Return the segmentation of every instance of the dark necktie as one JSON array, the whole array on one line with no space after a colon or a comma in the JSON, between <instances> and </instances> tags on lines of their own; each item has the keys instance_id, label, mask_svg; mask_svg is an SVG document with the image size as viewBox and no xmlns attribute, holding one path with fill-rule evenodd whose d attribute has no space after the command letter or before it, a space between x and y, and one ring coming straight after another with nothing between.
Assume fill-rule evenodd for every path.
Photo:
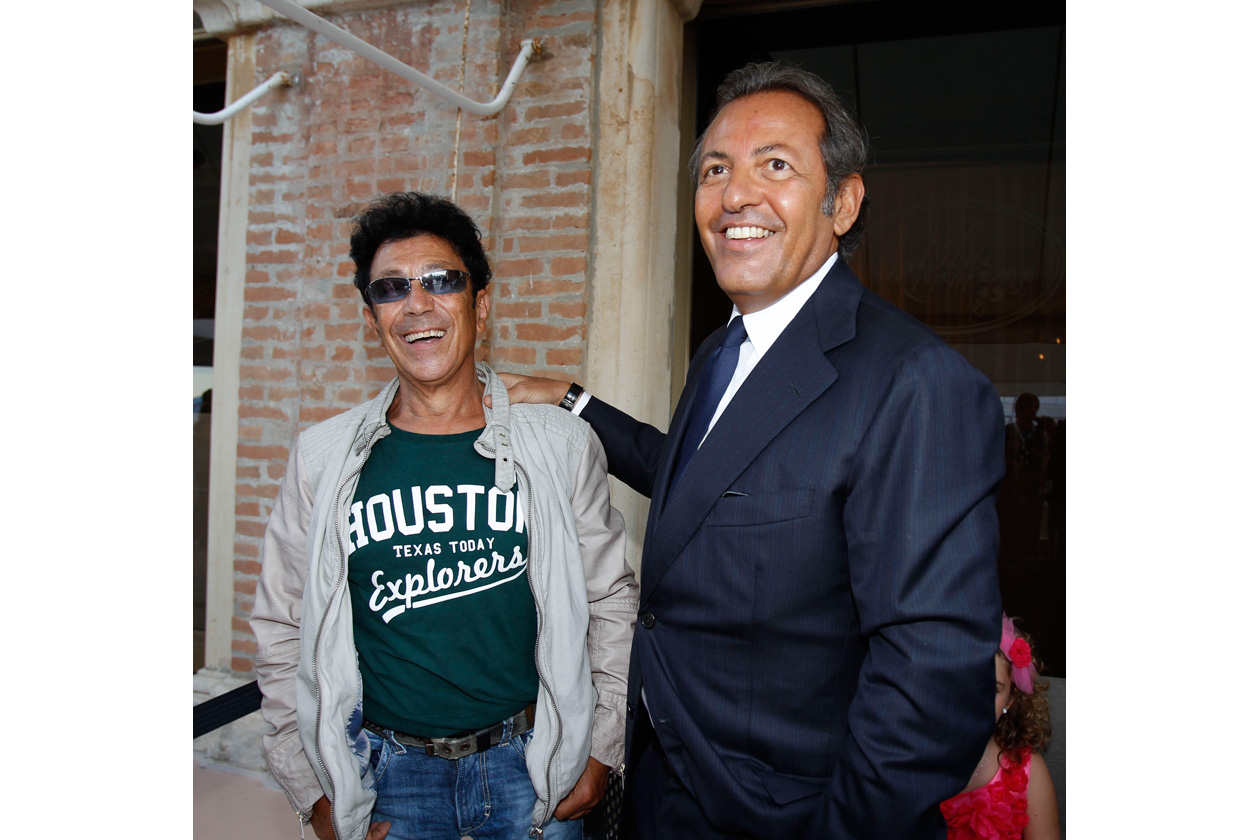
<instances>
[{"instance_id":1,"label":"dark necktie","mask_svg":"<svg viewBox=\"0 0 1260 840\"><path fill-rule=\"evenodd\" d=\"M674 482L680 477L705 436L720 401L728 387L737 365L740 353L740 346L747 336L741 316L737 316L727 327L719 346L709 359L698 383L696 396L673 476Z\"/></svg>"}]
</instances>

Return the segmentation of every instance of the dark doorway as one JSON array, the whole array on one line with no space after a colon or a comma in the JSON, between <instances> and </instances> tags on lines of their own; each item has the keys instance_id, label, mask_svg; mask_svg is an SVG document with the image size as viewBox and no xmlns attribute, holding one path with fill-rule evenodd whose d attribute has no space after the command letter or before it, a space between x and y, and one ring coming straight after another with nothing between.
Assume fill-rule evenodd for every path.
<instances>
[{"instance_id":1,"label":"dark doorway","mask_svg":"<svg viewBox=\"0 0 1260 840\"><path fill-rule=\"evenodd\" d=\"M698 131L708 122L717 86L728 72L753 60L783 60L822 75L856 111L871 137L872 159L864 178L871 203L866 238L850 265L865 285L927 323L995 383L1008 414L1007 479L998 502L1003 531L1000 570L1004 607L1033 634L1050 676L1065 675L1065 604L1063 454L1065 410L1065 242L1064 6L976 9L955 5L929 7L890 0L824 4L779 11L760 11L771 4L708 0L688 35L696 50ZM693 232L691 352L729 317L730 303L717 286L699 240ZM1036 395L1038 407L1031 420L1015 426L1015 401L1024 393Z\"/></svg>"}]
</instances>

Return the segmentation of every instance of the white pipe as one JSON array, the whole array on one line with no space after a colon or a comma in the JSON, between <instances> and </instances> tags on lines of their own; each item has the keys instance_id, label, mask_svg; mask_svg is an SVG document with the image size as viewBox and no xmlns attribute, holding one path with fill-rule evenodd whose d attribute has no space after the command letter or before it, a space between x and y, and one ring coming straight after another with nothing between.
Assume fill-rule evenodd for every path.
<instances>
[{"instance_id":1,"label":"white pipe","mask_svg":"<svg viewBox=\"0 0 1260 840\"><path fill-rule=\"evenodd\" d=\"M217 125L222 123L250 105L270 90L283 86L287 87L294 84L294 79L288 73L281 71L274 74L266 81L239 99L231 105L215 113L206 114L193 111L193 123L205 125Z\"/></svg>"},{"instance_id":2,"label":"white pipe","mask_svg":"<svg viewBox=\"0 0 1260 840\"><path fill-rule=\"evenodd\" d=\"M481 116L495 115L506 105L531 55L540 55L542 51L541 38L521 41L521 49L498 96L488 103L480 103L468 98L311 12L291 0L258 0L280 14L345 47L374 63L409 80L420 87L445 99L459 108Z\"/></svg>"}]
</instances>

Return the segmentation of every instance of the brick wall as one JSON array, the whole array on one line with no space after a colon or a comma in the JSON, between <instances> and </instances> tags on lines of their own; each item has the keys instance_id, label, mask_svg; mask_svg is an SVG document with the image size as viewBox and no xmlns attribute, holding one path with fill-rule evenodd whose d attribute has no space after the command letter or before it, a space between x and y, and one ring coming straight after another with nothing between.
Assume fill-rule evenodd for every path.
<instances>
[{"instance_id":1,"label":"brick wall","mask_svg":"<svg viewBox=\"0 0 1260 840\"><path fill-rule=\"evenodd\" d=\"M252 674L256 646L248 625L258 573L262 535L296 433L373 396L394 372L382 349L368 340L348 256L348 221L375 194L412 189L449 196L458 153L457 200L482 227L492 267L490 331L476 353L500 369L580 378L586 331L596 0L472 0L464 59L464 94L480 102L495 97L525 37L546 37L547 59L529 64L508 106L495 117L462 116L448 103L296 24L279 21L257 33L257 77L260 82L279 69L301 74L300 86L272 95L253 110L247 269L240 374L232 670ZM330 21L458 91L464 41L465 3L423 2L341 15L323 13Z\"/></svg>"}]
</instances>

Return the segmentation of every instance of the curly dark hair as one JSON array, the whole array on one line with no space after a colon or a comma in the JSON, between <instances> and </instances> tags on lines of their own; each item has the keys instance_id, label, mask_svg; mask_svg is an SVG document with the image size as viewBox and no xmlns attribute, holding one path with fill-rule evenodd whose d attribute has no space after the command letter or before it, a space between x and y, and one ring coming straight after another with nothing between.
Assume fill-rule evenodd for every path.
<instances>
[{"instance_id":1,"label":"curly dark hair","mask_svg":"<svg viewBox=\"0 0 1260 840\"><path fill-rule=\"evenodd\" d=\"M801 68L777 62L763 62L745 65L727 75L716 92L716 105L709 119L710 127L724 107L739 99L761 93L779 91L795 94L816 107L825 122L819 144L826 171L826 194L821 211L827 218L834 216L836 196L842 183L851 176L861 174L865 168L869 152L867 135L859 120L843 103L828 83L818 76ZM838 248L841 258L848 261L860 243L870 200L864 197L857 217L848 231L840 237ZM688 165L693 186L698 184L700 160L708 127L696 143Z\"/></svg>"},{"instance_id":2,"label":"curly dark hair","mask_svg":"<svg viewBox=\"0 0 1260 840\"><path fill-rule=\"evenodd\" d=\"M1043 752L1048 748L1052 735L1050 719L1049 701L1045 694L1049 689L1049 684L1043 680L1036 680L1033 685L1034 691L1031 695L1025 693L1012 683L1010 701L1005 714L1001 715L996 724L994 739L1003 757L1014 759L1021 748L1029 748L1038 753ZM1017 619L1013 619L1017 636L1029 643L1034 668L1039 674L1044 666L1036 653L1029 635L1018 626ZM1006 656L999 650L999 655Z\"/></svg>"},{"instance_id":3,"label":"curly dark hair","mask_svg":"<svg viewBox=\"0 0 1260 840\"><path fill-rule=\"evenodd\" d=\"M474 295L487 287L492 274L481 239L481 231L468 214L452 202L440 197L418 192L399 192L378 197L354 219L349 252L355 264L354 284L367 303L366 288L370 280L371 265L379 248L385 244L425 234L431 234L447 241L459 255L472 278Z\"/></svg>"}]
</instances>

